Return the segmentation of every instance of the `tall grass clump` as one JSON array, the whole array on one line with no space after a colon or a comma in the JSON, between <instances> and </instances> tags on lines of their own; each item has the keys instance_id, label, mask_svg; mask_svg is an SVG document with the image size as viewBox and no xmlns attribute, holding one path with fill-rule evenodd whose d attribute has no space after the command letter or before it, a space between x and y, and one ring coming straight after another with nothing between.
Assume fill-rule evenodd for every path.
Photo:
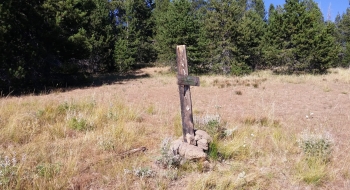
<instances>
[{"instance_id":1,"label":"tall grass clump","mask_svg":"<svg viewBox=\"0 0 350 190\"><path fill-rule=\"evenodd\" d=\"M234 132L236 133L230 137L218 141L217 146L218 151L223 158L225 159L244 160L248 158L249 158L251 147L250 148L250 143L247 142L249 137L250 136L246 133L238 130Z\"/></svg>"},{"instance_id":2,"label":"tall grass clump","mask_svg":"<svg viewBox=\"0 0 350 190\"><path fill-rule=\"evenodd\" d=\"M322 160L316 157L312 157L306 159L304 158L299 161L296 165L297 173L297 178L302 181L308 184L320 185L321 184L327 179L327 164Z\"/></svg>"},{"instance_id":3,"label":"tall grass clump","mask_svg":"<svg viewBox=\"0 0 350 190\"><path fill-rule=\"evenodd\" d=\"M334 142L330 134L328 133L315 133L305 129L302 133L300 138L298 142L301 149L303 153L303 156L299 162L297 163L296 167L298 174L298 178L308 184L312 184L319 185L327 179L327 168L328 164L331 160L331 155Z\"/></svg>"},{"instance_id":4,"label":"tall grass clump","mask_svg":"<svg viewBox=\"0 0 350 190\"><path fill-rule=\"evenodd\" d=\"M221 156L218 150L218 143L216 138L209 144L208 155L211 160L218 160L222 158L219 156Z\"/></svg>"}]
</instances>

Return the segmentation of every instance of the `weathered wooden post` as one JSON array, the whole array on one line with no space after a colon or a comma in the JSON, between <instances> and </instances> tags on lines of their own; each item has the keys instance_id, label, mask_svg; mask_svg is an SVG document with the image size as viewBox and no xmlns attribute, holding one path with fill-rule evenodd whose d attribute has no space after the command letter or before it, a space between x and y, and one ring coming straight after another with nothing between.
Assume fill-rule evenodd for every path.
<instances>
[{"instance_id":1,"label":"weathered wooden post","mask_svg":"<svg viewBox=\"0 0 350 190\"><path fill-rule=\"evenodd\" d=\"M179 90L181 109L182 122L183 132L183 136L184 142L191 144L195 143L194 138L194 126L193 121L192 104L191 99L190 86L199 86L199 77L188 76L188 67L187 60L186 49L185 45L178 45L176 49L177 59L177 67L178 73L177 78L178 80Z\"/></svg>"}]
</instances>

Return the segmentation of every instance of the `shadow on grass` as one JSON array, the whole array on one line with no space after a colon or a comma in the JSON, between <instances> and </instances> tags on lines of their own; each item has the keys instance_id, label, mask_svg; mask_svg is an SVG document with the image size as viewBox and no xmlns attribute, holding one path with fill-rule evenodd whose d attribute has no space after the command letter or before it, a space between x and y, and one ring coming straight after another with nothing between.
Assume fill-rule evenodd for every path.
<instances>
[{"instance_id":1,"label":"shadow on grass","mask_svg":"<svg viewBox=\"0 0 350 190\"><path fill-rule=\"evenodd\" d=\"M150 75L139 70L135 71L134 71L123 74L107 73L109 74L98 74L91 77L92 82L91 85L92 86L110 85L113 84L125 84L123 83L130 80L134 80L144 78L149 78L150 76Z\"/></svg>"},{"instance_id":2,"label":"shadow on grass","mask_svg":"<svg viewBox=\"0 0 350 190\"><path fill-rule=\"evenodd\" d=\"M84 74L76 75L58 75L52 76L46 80L41 84L36 83L35 85L22 85L22 87L16 88L6 87L0 88L0 97L6 97L28 95L38 95L54 93L59 92L64 92L83 88L98 87L104 85L121 84L125 84L127 81L140 79L145 78L150 78L150 74L144 73L140 70L136 70L125 73L112 73L89 75L82 75Z\"/></svg>"}]
</instances>

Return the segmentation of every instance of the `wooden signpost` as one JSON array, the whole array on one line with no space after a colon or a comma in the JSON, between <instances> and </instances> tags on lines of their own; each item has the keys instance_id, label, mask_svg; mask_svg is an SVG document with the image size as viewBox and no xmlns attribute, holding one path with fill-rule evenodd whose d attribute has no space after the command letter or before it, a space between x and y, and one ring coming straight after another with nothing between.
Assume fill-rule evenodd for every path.
<instances>
[{"instance_id":1,"label":"wooden signpost","mask_svg":"<svg viewBox=\"0 0 350 190\"><path fill-rule=\"evenodd\" d=\"M187 60L186 49L185 45L180 45L176 47L177 61L177 68L178 72L177 77L178 81L177 83L179 86L179 90L181 109L181 110L183 133L184 142L191 143L192 142L188 142L190 136L194 138L194 126L193 121L192 104L191 99L190 86L199 86L199 77L195 77L191 76L188 75L188 67Z\"/></svg>"}]
</instances>

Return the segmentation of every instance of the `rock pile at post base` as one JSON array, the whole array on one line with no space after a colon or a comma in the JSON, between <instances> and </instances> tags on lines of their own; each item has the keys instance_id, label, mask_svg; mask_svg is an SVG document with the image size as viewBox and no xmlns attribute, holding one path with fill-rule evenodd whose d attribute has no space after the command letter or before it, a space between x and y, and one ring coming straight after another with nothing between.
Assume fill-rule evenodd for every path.
<instances>
[{"instance_id":1,"label":"rock pile at post base","mask_svg":"<svg viewBox=\"0 0 350 190\"><path fill-rule=\"evenodd\" d=\"M170 146L169 152L168 154L176 155L180 155L183 158L187 160L199 160L206 159L207 156L206 151L208 151L209 147L209 143L213 142L212 141L212 138L205 131L201 130L195 130L195 136L193 137L192 135L188 134L187 133L186 138L187 142L184 142L182 137L172 142Z\"/></svg>"}]
</instances>

